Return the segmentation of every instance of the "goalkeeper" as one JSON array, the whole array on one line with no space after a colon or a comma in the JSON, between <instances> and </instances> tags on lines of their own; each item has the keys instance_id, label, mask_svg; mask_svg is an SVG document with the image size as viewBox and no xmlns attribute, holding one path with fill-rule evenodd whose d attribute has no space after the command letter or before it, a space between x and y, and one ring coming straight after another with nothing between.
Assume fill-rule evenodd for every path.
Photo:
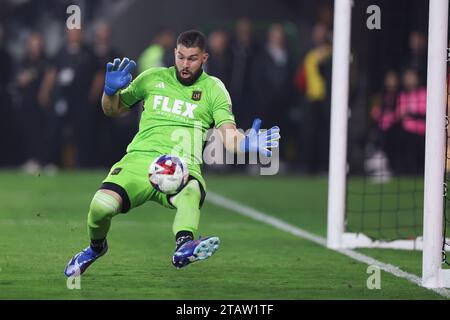
<instances>
[{"instance_id":1,"label":"goalkeeper","mask_svg":"<svg viewBox=\"0 0 450 320\"><path fill-rule=\"evenodd\" d=\"M175 56L175 66L168 68L152 68L142 73L133 82L131 73L137 64L127 58L119 59L107 64L102 107L105 114L112 117L118 116L128 111L143 100L144 106L138 132L127 148L127 153L119 162L114 165L91 201L87 222L90 241L90 246L73 256L64 270L66 276L80 275L96 260L108 251L107 236L113 217L137 207L148 201L155 201L166 207L176 209L173 227L176 243L172 261L174 267L181 268L192 262L208 258L218 249L220 242L218 237L210 237L196 240L201 207L205 198L205 182L201 174L200 168L203 144L195 143L191 138L200 130L203 140L209 128L215 126L221 134L225 148L232 152L257 152L266 156L271 156L271 148L277 147L280 136L278 127L274 127L267 131L260 131L261 121L257 118L248 134L244 135L237 130L231 108L231 99L224 85L220 80L205 73L201 67L208 59L205 37L200 31L190 30L179 34L174 52ZM180 156L187 161L190 176L188 183L178 194L170 197L154 189L148 181L148 167L153 160L162 154L174 154L178 147L178 140L172 137L179 135L180 129L185 142L189 142L187 148L183 148Z\"/></svg>"}]
</instances>

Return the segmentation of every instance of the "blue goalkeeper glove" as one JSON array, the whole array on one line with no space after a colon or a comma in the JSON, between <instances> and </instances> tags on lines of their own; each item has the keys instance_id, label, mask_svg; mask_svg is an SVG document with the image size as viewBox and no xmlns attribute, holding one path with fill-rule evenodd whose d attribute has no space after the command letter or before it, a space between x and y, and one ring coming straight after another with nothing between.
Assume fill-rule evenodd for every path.
<instances>
[{"instance_id":1,"label":"blue goalkeeper glove","mask_svg":"<svg viewBox=\"0 0 450 320\"><path fill-rule=\"evenodd\" d=\"M109 62L106 67L105 82L104 91L107 96L113 96L119 90L128 86L132 80L131 71L136 67L136 63L132 60L131 61L127 58L125 58L121 61L120 59L116 58L113 63Z\"/></svg>"},{"instance_id":2,"label":"blue goalkeeper glove","mask_svg":"<svg viewBox=\"0 0 450 320\"><path fill-rule=\"evenodd\" d=\"M244 152L258 152L268 157L272 156L272 151L269 149L278 147L279 141L281 137L279 133L281 128L275 126L270 129L266 131L260 131L261 123L261 119L255 119L253 123L252 127L250 131L240 143L240 150Z\"/></svg>"}]
</instances>

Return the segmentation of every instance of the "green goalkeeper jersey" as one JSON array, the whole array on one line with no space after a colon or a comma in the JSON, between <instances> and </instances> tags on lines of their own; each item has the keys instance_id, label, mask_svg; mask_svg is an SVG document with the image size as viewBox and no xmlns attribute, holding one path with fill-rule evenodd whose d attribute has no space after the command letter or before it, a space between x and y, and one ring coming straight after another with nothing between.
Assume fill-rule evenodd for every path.
<instances>
[{"instance_id":1,"label":"green goalkeeper jersey","mask_svg":"<svg viewBox=\"0 0 450 320\"><path fill-rule=\"evenodd\" d=\"M202 161L202 152L208 129L220 126L225 123L235 123L234 117L231 110L231 100L228 92L220 80L203 72L196 82L190 86L185 86L177 80L175 67L168 68L152 68L142 73L126 88L120 91L120 101L126 106L131 108L139 102L143 100L144 106L139 125L139 131L127 148L127 152L138 151L146 151L180 156L187 162L190 171L200 174L200 165Z\"/></svg>"}]
</instances>

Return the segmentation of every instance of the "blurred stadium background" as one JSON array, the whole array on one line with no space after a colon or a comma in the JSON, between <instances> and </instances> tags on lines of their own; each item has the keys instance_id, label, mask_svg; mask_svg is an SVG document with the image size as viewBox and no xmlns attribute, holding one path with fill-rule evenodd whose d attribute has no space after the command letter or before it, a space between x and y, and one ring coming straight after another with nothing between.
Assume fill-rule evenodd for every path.
<instances>
[{"instance_id":1,"label":"blurred stadium background","mask_svg":"<svg viewBox=\"0 0 450 320\"><path fill-rule=\"evenodd\" d=\"M138 127L139 107L120 119L104 117L100 105L105 64L115 57L126 56L138 62L138 73L152 66L171 66L176 35L183 30L196 28L207 34L210 57L206 71L222 80L230 92L238 126L246 130L255 116L261 117L267 126L275 124L281 126L280 170L277 176L257 177L251 165L203 166L209 190L271 215L322 237L326 236L326 212L331 80L333 0L230 1L171 1L163 2L135 0L66 1L62 0L0 0L0 151L0 188L3 200L0 205L0 299L76 299L99 298L170 299L438 299L443 297L405 280L383 273L382 290L368 290L366 266L334 252L247 218L233 215L233 210L208 202L204 209L200 227L208 233L217 233L223 240L222 252L208 262L212 276L200 279L198 274L205 266L192 266L183 276L169 268L172 247L171 218L165 209L149 204L113 222L111 253L83 279L83 290L68 291L61 271L70 254L86 242L85 221L89 201L111 165L121 158ZM352 51L348 151L349 173L347 228L381 239L414 238L422 233L424 137L427 56L428 0L355 0L352 14ZM421 252L359 249L363 253L419 276L421 271ZM82 29L77 31L66 31L67 7L73 3L81 7ZM412 102L416 109L413 128L392 120L392 115ZM369 30L366 25L368 5L378 5L381 9L381 30ZM195 294L179 285L184 276L203 283ZM115 259L121 250L130 255L118 264Z\"/></svg>"}]
</instances>

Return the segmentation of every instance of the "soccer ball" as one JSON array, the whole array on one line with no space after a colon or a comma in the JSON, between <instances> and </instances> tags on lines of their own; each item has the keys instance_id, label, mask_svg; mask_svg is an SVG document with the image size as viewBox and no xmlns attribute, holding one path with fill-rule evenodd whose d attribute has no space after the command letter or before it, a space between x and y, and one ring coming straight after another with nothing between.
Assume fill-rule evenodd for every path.
<instances>
[{"instance_id":1,"label":"soccer ball","mask_svg":"<svg viewBox=\"0 0 450 320\"><path fill-rule=\"evenodd\" d=\"M170 155L163 155L156 158L151 164L149 168L148 178L152 186L157 190L166 194L171 195L178 193L187 183L189 175L188 167L182 159L178 157Z\"/></svg>"}]
</instances>

